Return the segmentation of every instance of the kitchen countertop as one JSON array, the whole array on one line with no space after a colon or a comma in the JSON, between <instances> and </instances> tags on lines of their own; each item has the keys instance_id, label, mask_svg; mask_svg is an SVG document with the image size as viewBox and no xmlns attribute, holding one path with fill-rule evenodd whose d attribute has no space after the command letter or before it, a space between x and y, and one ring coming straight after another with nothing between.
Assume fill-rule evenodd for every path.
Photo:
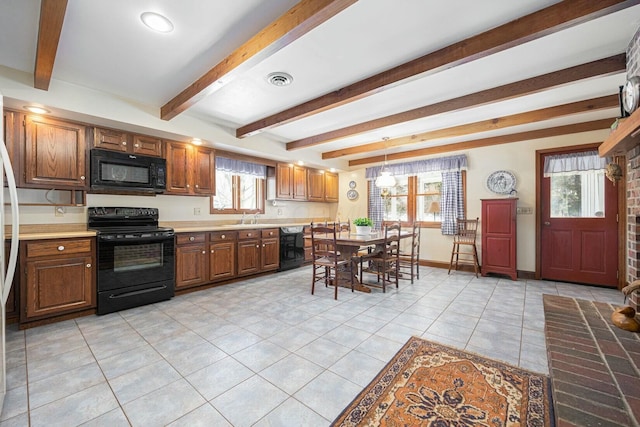
<instances>
[{"instance_id":1,"label":"kitchen countertop","mask_svg":"<svg viewBox=\"0 0 640 427\"><path fill-rule=\"evenodd\" d=\"M238 224L214 222L182 221L164 222L160 222L160 226L173 228L176 233L216 231L250 229L275 228L293 226L302 226L309 225L311 221L295 220L293 221L281 221L267 222L255 224ZM33 240L48 239L71 238L92 237L96 236L95 230L88 230L86 224L75 223L77 224L29 224L20 226L19 235L19 240ZM10 238L11 231L9 226L5 226L5 239Z\"/></svg>"}]
</instances>

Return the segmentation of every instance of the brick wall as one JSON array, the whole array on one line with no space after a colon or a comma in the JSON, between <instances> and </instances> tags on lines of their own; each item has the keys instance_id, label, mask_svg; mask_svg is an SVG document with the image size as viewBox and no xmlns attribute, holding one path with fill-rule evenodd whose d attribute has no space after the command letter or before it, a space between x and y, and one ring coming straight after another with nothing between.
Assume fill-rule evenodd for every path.
<instances>
[{"instance_id":1,"label":"brick wall","mask_svg":"<svg viewBox=\"0 0 640 427\"><path fill-rule=\"evenodd\" d=\"M640 278L640 183L640 146L636 146L627 153L627 180L626 184L627 192L627 279L628 283ZM640 28L634 36L628 46L626 51L627 61L627 77L631 77L636 75L640 75ZM638 310L640 299L638 291L630 297L630 305Z\"/></svg>"}]
</instances>

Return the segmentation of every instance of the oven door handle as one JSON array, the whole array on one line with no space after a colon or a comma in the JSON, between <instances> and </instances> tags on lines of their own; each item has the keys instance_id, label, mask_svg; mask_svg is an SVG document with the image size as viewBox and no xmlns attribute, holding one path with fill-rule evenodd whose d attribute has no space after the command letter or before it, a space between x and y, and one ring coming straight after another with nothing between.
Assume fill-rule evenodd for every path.
<instances>
[{"instance_id":1,"label":"oven door handle","mask_svg":"<svg viewBox=\"0 0 640 427\"><path fill-rule=\"evenodd\" d=\"M173 241L175 236L173 235L155 236L139 236L127 238L113 238L106 235L98 235L98 239L101 241L110 242L138 242L136 243L144 242Z\"/></svg>"},{"instance_id":2,"label":"oven door handle","mask_svg":"<svg viewBox=\"0 0 640 427\"><path fill-rule=\"evenodd\" d=\"M109 295L109 298L112 299L123 298L150 292L153 292L166 289L168 287L165 285L161 285L163 286L158 286L141 290L134 291L122 293L123 294L113 294Z\"/></svg>"}]
</instances>

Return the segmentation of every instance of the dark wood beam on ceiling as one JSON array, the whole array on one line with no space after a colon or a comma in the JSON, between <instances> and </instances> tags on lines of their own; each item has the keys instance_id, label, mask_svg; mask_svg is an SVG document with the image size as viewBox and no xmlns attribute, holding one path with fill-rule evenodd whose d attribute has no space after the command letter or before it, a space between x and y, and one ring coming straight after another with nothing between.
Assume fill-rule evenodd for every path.
<instances>
[{"instance_id":1,"label":"dark wood beam on ceiling","mask_svg":"<svg viewBox=\"0 0 640 427\"><path fill-rule=\"evenodd\" d=\"M238 138L246 137L270 128L304 118L372 95L410 81L427 73L431 74L484 57L576 25L637 4L639 0L565 0L548 7L492 29L448 46L368 78L244 126L237 129L236 134Z\"/></svg>"},{"instance_id":2,"label":"dark wood beam on ceiling","mask_svg":"<svg viewBox=\"0 0 640 427\"><path fill-rule=\"evenodd\" d=\"M193 105L205 96L220 88L234 79L235 77L265 60L283 48L334 16L358 0L302 0L289 10L254 36L171 100L161 108L161 119L170 120Z\"/></svg>"},{"instance_id":3,"label":"dark wood beam on ceiling","mask_svg":"<svg viewBox=\"0 0 640 427\"><path fill-rule=\"evenodd\" d=\"M537 130L479 139L455 143L446 144L414 150L390 154L387 154L387 160L397 160L413 158L423 156L447 153L455 151L466 150L503 144L537 139L584 132L609 129L615 118L611 118L554 127ZM386 157L383 155L357 159L349 161L349 166L357 166L374 163L382 163Z\"/></svg>"},{"instance_id":4,"label":"dark wood beam on ceiling","mask_svg":"<svg viewBox=\"0 0 640 427\"><path fill-rule=\"evenodd\" d=\"M619 106L618 94L616 94L546 108L467 124L425 132L418 134L341 149L322 153L322 159L329 159L379 150L386 150L390 148L429 141L436 139L456 137L483 132L552 119L569 115L617 107Z\"/></svg>"},{"instance_id":5,"label":"dark wood beam on ceiling","mask_svg":"<svg viewBox=\"0 0 640 427\"><path fill-rule=\"evenodd\" d=\"M523 80L430 105L361 123L313 136L290 142L286 144L287 150L291 150L313 146L364 133L377 129L427 117L438 114L452 112L510 99L518 96L522 96L561 86L575 81L625 72L626 68L626 57L624 53L610 57Z\"/></svg>"},{"instance_id":6,"label":"dark wood beam on ceiling","mask_svg":"<svg viewBox=\"0 0 640 427\"><path fill-rule=\"evenodd\" d=\"M34 87L43 90L48 90L52 76L54 64L67 6L67 0L42 0L41 4L36 56L34 74Z\"/></svg>"}]
</instances>

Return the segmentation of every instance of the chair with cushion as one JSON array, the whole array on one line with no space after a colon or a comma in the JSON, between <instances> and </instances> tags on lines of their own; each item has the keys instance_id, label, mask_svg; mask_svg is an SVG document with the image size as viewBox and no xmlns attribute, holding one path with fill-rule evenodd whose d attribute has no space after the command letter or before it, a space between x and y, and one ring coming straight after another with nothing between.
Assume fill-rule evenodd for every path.
<instances>
[{"instance_id":1,"label":"chair with cushion","mask_svg":"<svg viewBox=\"0 0 640 427\"><path fill-rule=\"evenodd\" d=\"M382 288L385 293L387 282L391 283L392 277L397 289L398 287L398 282L400 262L399 253L400 255L400 238L401 224L398 222L384 226L384 240L382 245L377 245L373 253L365 255L360 258L361 273L361 277L366 273L376 274L377 278L379 284L382 277ZM364 268L364 262L368 262L369 268Z\"/></svg>"},{"instance_id":2,"label":"chair with cushion","mask_svg":"<svg viewBox=\"0 0 640 427\"><path fill-rule=\"evenodd\" d=\"M459 264L466 265L473 265L476 277L478 276L480 269L476 244L476 240L479 218L474 219L458 219L457 222L449 268L448 273L449 275L455 261L455 269L457 272Z\"/></svg>"},{"instance_id":3,"label":"chair with cushion","mask_svg":"<svg viewBox=\"0 0 640 427\"><path fill-rule=\"evenodd\" d=\"M336 227L318 226L312 223L311 228L313 275L311 293L313 296L316 282L323 281L325 286L332 285L335 287L334 298L337 299L338 289L340 282L350 277L350 279L352 293L354 289L353 272L353 264L351 259L345 260L340 259L340 255L337 248Z\"/></svg>"},{"instance_id":4,"label":"chair with cushion","mask_svg":"<svg viewBox=\"0 0 640 427\"><path fill-rule=\"evenodd\" d=\"M405 278L410 279L412 284L414 283L414 277L419 280L419 260L420 238L420 228L418 223L414 222L412 229L412 235L410 248L400 251L400 263L399 267L400 271L400 278Z\"/></svg>"}]
</instances>

